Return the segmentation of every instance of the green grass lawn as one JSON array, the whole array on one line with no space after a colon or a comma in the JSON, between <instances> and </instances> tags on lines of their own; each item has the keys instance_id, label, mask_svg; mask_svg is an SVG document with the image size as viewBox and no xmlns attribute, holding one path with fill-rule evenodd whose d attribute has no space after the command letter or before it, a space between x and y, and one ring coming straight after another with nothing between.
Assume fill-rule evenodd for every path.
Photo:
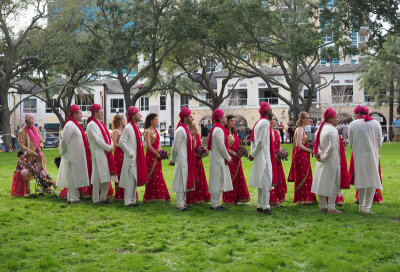
<instances>
[{"instance_id":1,"label":"green grass lawn","mask_svg":"<svg viewBox=\"0 0 400 272\"><path fill-rule=\"evenodd\" d=\"M400 271L400 199L400 185L399 181L400 167L400 145L386 143L381 150L382 175L384 184L384 204L374 204L372 208L377 214L360 215L354 200L354 188L344 191L345 205L340 208L345 214L321 214L317 206L293 206L293 183L288 183L287 202L273 211L273 215L268 217L256 212L256 190L249 188L252 201L248 204L230 206L226 212L209 211L209 204L193 205L191 211L182 213L175 210L175 193L170 191L172 202L140 205L136 208L124 208L121 202L105 206L94 206L89 199L78 205L67 205L65 200L55 200L47 196L34 199L10 197L12 176L17 160L16 153L0 153L0 271L100 271L245 271ZM50 175L56 179L57 171L52 162L59 150L45 150ZM164 176L169 189L172 183L173 168L163 161ZM242 160L247 181L250 175L251 162ZM291 160L284 162L285 174L289 171ZM143 198L144 188L139 188L139 200ZM208 174L209 161L207 157L204 162ZM315 159L312 160L314 170Z\"/></svg>"}]
</instances>

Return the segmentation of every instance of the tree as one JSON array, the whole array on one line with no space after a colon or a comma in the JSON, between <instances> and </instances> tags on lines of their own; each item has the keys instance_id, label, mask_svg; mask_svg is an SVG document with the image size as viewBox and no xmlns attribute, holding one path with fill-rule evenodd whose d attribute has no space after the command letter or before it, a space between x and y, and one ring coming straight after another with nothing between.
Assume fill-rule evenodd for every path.
<instances>
[{"instance_id":1,"label":"tree","mask_svg":"<svg viewBox=\"0 0 400 272\"><path fill-rule=\"evenodd\" d=\"M29 74L39 67L40 61L37 56L25 55L21 54L21 49L27 41L30 32L36 29L41 29L43 23L42 19L46 18L47 14L46 10L49 0L28 0L14 1L0 0L0 27L1 31L0 38L0 91L1 117L1 127L5 144L9 145L11 141L10 118L13 109L10 110L8 103L8 94L9 90L18 80L22 80ZM17 22L29 12L33 13L26 26L19 28Z\"/></svg>"},{"instance_id":2,"label":"tree","mask_svg":"<svg viewBox=\"0 0 400 272\"><path fill-rule=\"evenodd\" d=\"M334 28L319 17L319 6L312 1L279 1L277 6L272 7L272 2L248 0L237 4L235 19L232 23L236 24L233 35L237 36L237 41L241 46L235 48L231 57L241 62L239 74L246 77L261 77L266 83L270 92L278 97L290 107L296 119L299 112L303 110L309 111L312 101L313 94L328 86L331 82L319 74L316 68L319 64L321 59L327 59L338 58L338 46L332 46L339 36L334 34ZM308 89L308 99L304 98L302 94L304 88ZM276 92L271 85L279 86L283 92ZM330 38L324 42L323 38L328 34ZM290 98L284 95L285 91L290 93ZM283 80L279 79L281 72ZM343 41L340 45L346 45Z\"/></svg>"},{"instance_id":3,"label":"tree","mask_svg":"<svg viewBox=\"0 0 400 272\"><path fill-rule=\"evenodd\" d=\"M389 103L389 124L393 124L394 112L394 102L396 98L399 104L400 90L400 37L396 36L388 35L380 50L374 55L368 56L364 62L363 60L360 70L360 78L359 78L361 85L369 96L373 97L376 102L375 106L380 106L384 103ZM393 132L390 128L388 132L390 141L393 137Z\"/></svg>"},{"instance_id":4,"label":"tree","mask_svg":"<svg viewBox=\"0 0 400 272\"><path fill-rule=\"evenodd\" d=\"M123 90L126 109L135 104L140 97L151 92L157 81L158 74L166 57L175 45L174 41L169 38L167 29L171 27L170 23L173 12L175 8L175 1L169 0L163 0L159 1L153 0L148 1L142 0L133 1L115 0L97 0L88 6L89 14L84 22L84 30L90 32L92 37L92 47L94 51L98 53L103 61L99 63L99 68L110 72L107 76L118 79ZM131 90L134 85L142 82L147 79L147 84L136 93L132 94Z\"/></svg>"}]
</instances>

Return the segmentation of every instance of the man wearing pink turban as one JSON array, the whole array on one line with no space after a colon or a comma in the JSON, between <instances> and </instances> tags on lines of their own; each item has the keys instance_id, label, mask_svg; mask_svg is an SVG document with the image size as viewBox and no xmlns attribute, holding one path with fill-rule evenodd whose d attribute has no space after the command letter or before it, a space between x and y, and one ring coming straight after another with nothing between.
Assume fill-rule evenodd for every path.
<instances>
[{"instance_id":1,"label":"man wearing pink turban","mask_svg":"<svg viewBox=\"0 0 400 272\"><path fill-rule=\"evenodd\" d=\"M119 143L120 147L124 152L124 158L120 178L119 186L124 189L124 205L128 207L133 207L137 206L137 201L136 192L138 186L142 186L148 183L148 177L143 145L141 134L137 124L143 120L138 108L132 106L128 108L127 117L127 124L121 136Z\"/></svg>"},{"instance_id":2,"label":"man wearing pink turban","mask_svg":"<svg viewBox=\"0 0 400 272\"><path fill-rule=\"evenodd\" d=\"M89 186L89 179L91 171L91 156L87 137L82 127L79 122L82 120L82 112L78 105L72 104L69 109L69 114L66 125L64 127L62 140L60 144L60 149L61 161L57 181L57 186L66 188L67 198L67 203L72 204L79 203L80 192L78 188L87 189L83 187Z\"/></svg>"},{"instance_id":3,"label":"man wearing pink turban","mask_svg":"<svg viewBox=\"0 0 400 272\"><path fill-rule=\"evenodd\" d=\"M216 109L212 116L214 122L214 126L211 130L208 141L208 148L211 152L210 158L209 181L209 190L211 194L211 205L210 209L218 211L222 211L225 209L221 205L221 193L233 190L232 182L229 168L227 164L232 163L231 158L228 152L229 147L228 142L229 130L226 128L227 120L224 113L221 109Z\"/></svg>"},{"instance_id":4,"label":"man wearing pink turban","mask_svg":"<svg viewBox=\"0 0 400 272\"><path fill-rule=\"evenodd\" d=\"M100 205L104 203L108 204L107 195L110 185L110 181L117 180L115 163L112 156L113 144L109 132L103 123L104 111L99 104L93 104L90 109L92 115L89 120L87 127L88 140L91 153L92 166L91 183L93 187L92 195L93 203Z\"/></svg>"},{"instance_id":5,"label":"man wearing pink turban","mask_svg":"<svg viewBox=\"0 0 400 272\"><path fill-rule=\"evenodd\" d=\"M186 195L188 191L194 190L195 186L196 173L195 151L194 142L189 127L193 122L193 117L191 111L186 106L180 110L179 116L180 120L174 135L174 139L171 154L171 160L170 164L175 166L173 178L172 190L176 192L177 209L181 211L187 211L188 209L186 203Z\"/></svg>"},{"instance_id":6,"label":"man wearing pink turban","mask_svg":"<svg viewBox=\"0 0 400 272\"><path fill-rule=\"evenodd\" d=\"M28 112L25 116L25 124L23 128L18 132L18 140L20 147L20 149L27 153L26 158L25 156L27 162L31 162L34 160L41 164L44 169L46 169L46 159L42 151L44 144L44 140L41 134L38 130L34 125L34 115ZM30 195L30 179L34 179L32 175L24 178L24 180L26 187L26 193Z\"/></svg>"},{"instance_id":7,"label":"man wearing pink turban","mask_svg":"<svg viewBox=\"0 0 400 272\"><path fill-rule=\"evenodd\" d=\"M312 192L319 195L319 207L321 212L334 213L343 213L336 209L335 206L336 197L342 187L341 184L345 182L347 189L349 186L349 176L347 170L347 165L344 146L336 128L339 123L336 111L329 107L324 113L324 119L317 133L316 139L314 147L314 152L317 159L311 191ZM326 203L326 199L328 199L328 204Z\"/></svg>"},{"instance_id":8,"label":"man wearing pink turban","mask_svg":"<svg viewBox=\"0 0 400 272\"><path fill-rule=\"evenodd\" d=\"M260 118L254 125L251 135L251 149L250 160L254 160L250 178L249 185L258 189L258 195L257 212L262 212L266 215L272 215L269 202L270 198L270 191L272 187L273 180L278 178L275 155L275 150L273 142L273 132L269 120L271 120L273 116L271 106L266 102L261 102L259 110Z\"/></svg>"},{"instance_id":9,"label":"man wearing pink turban","mask_svg":"<svg viewBox=\"0 0 400 272\"><path fill-rule=\"evenodd\" d=\"M354 177L354 183L355 189L358 189L359 195L359 212L363 214L373 213L370 209L372 205L376 188L382 190L382 187L380 175L379 150L382 145L382 132L380 123L370 117L368 108L364 106L357 106L354 111L356 120L352 121L349 126L349 144L352 149L354 161L350 163L350 172Z\"/></svg>"}]
</instances>

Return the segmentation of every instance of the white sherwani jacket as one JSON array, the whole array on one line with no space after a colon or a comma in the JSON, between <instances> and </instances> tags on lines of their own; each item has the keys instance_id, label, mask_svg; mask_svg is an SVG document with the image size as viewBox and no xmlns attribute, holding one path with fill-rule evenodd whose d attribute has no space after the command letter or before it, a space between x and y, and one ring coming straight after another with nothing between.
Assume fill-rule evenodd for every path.
<instances>
[{"instance_id":1,"label":"white sherwani jacket","mask_svg":"<svg viewBox=\"0 0 400 272\"><path fill-rule=\"evenodd\" d=\"M57 186L64 187L72 187L76 188L88 186L89 184L88 168L86 158L85 148L81 132L74 122L70 121L65 126L63 130L63 137L59 147L60 148L61 162L58 174L57 181Z\"/></svg>"},{"instance_id":2,"label":"white sherwani jacket","mask_svg":"<svg viewBox=\"0 0 400 272\"><path fill-rule=\"evenodd\" d=\"M231 158L225 146L225 135L222 129L216 126L213 131L212 138L212 143L210 159L209 180L209 189L210 193L220 193L221 184L222 182L222 189L224 192L233 190L233 187L229 167L225 162L225 160L230 161Z\"/></svg>"},{"instance_id":3,"label":"white sherwani jacket","mask_svg":"<svg viewBox=\"0 0 400 272\"><path fill-rule=\"evenodd\" d=\"M260 189L264 189L271 188L272 182L272 166L270 152L270 122L264 119L260 119L254 129L254 142L251 143L251 155L254 159L249 184L250 186L259 188Z\"/></svg>"},{"instance_id":4,"label":"white sherwani jacket","mask_svg":"<svg viewBox=\"0 0 400 272\"><path fill-rule=\"evenodd\" d=\"M128 123L125 128L120 138L119 144L120 148L124 151L124 156L123 165L121 171L119 185L122 188L128 188L133 185L133 182L137 182L137 141L135 133L132 124Z\"/></svg>"},{"instance_id":5,"label":"white sherwani jacket","mask_svg":"<svg viewBox=\"0 0 400 272\"><path fill-rule=\"evenodd\" d=\"M98 171L101 183L111 182L111 180L108 163L106 155L106 152L111 152L112 146L105 143L103 136L99 127L95 122L90 122L87 126L88 141L91 152L92 166L92 171ZM92 178L94 176L92 173Z\"/></svg>"},{"instance_id":6,"label":"white sherwani jacket","mask_svg":"<svg viewBox=\"0 0 400 272\"><path fill-rule=\"evenodd\" d=\"M172 190L176 192L185 192L187 187L188 169L187 145L187 134L184 128L180 126L175 132L171 155L171 160L175 165L173 180L172 186ZM192 143L193 145L193 140Z\"/></svg>"},{"instance_id":7,"label":"white sherwani jacket","mask_svg":"<svg viewBox=\"0 0 400 272\"><path fill-rule=\"evenodd\" d=\"M379 122L375 120L365 122L363 119L359 119L350 123L349 128L349 143L353 153L355 177L355 189L366 188L373 188L382 189L382 187L379 175L379 150L382 145L382 135L381 126Z\"/></svg>"},{"instance_id":8,"label":"white sherwani jacket","mask_svg":"<svg viewBox=\"0 0 400 272\"><path fill-rule=\"evenodd\" d=\"M318 148L318 152L321 157L321 162L317 161L311 191L316 194L333 197L339 192L340 188L340 181L341 177L340 166L340 154L339 135L337 129L333 125L329 123L325 123L321 130L320 137L320 143Z\"/></svg>"}]
</instances>

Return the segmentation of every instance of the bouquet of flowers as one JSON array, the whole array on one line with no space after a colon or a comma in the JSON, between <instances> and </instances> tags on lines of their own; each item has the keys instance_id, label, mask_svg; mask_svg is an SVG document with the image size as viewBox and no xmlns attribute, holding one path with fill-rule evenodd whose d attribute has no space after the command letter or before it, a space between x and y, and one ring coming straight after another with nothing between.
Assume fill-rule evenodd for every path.
<instances>
[{"instance_id":1,"label":"bouquet of flowers","mask_svg":"<svg viewBox=\"0 0 400 272\"><path fill-rule=\"evenodd\" d=\"M169 153L165 150L161 150L157 153L159 153L161 157L161 160L164 160L169 158Z\"/></svg>"},{"instance_id":2,"label":"bouquet of flowers","mask_svg":"<svg viewBox=\"0 0 400 272\"><path fill-rule=\"evenodd\" d=\"M278 158L281 160L287 160L288 154L289 153L285 150L281 150L276 153Z\"/></svg>"},{"instance_id":3,"label":"bouquet of flowers","mask_svg":"<svg viewBox=\"0 0 400 272\"><path fill-rule=\"evenodd\" d=\"M195 151L196 155L199 157L203 158L207 156L208 156L208 149L204 146L200 146L196 148Z\"/></svg>"},{"instance_id":4,"label":"bouquet of flowers","mask_svg":"<svg viewBox=\"0 0 400 272\"><path fill-rule=\"evenodd\" d=\"M248 155L248 152L246 148L242 146L239 146L239 147L236 153L241 157L246 157L247 159Z\"/></svg>"}]
</instances>

